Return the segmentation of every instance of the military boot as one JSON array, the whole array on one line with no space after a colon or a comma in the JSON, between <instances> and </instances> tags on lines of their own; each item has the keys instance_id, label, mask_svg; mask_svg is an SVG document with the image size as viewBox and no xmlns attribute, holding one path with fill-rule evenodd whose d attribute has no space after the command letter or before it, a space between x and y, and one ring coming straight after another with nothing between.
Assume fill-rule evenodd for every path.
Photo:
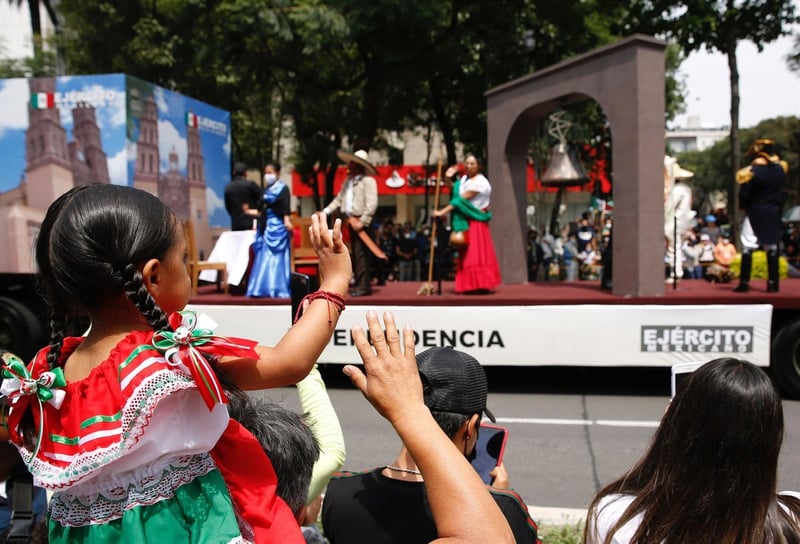
<instances>
[{"instance_id":1,"label":"military boot","mask_svg":"<svg viewBox=\"0 0 800 544\"><path fill-rule=\"evenodd\" d=\"M744 293L749 291L749 283L752 266L752 254L749 252L743 252L741 260L740 280L738 286L734 288L734 292Z\"/></svg>"}]
</instances>

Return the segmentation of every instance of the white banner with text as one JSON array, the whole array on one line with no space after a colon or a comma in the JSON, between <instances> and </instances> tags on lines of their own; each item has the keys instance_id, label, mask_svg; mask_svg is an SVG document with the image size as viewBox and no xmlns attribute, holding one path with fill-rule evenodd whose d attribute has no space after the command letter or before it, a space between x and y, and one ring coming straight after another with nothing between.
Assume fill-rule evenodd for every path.
<instances>
[{"instance_id":1,"label":"white banner with text","mask_svg":"<svg viewBox=\"0 0 800 544\"><path fill-rule=\"evenodd\" d=\"M484 365L537 366L669 366L678 362L703 361L726 356L742 358L762 366L769 365L772 305L576 305L483 307L475 306L379 306L349 305L341 317L331 340L320 358L320 363L358 363L359 359L349 331L354 324L366 327L365 311L392 312L399 327L407 323L414 327L417 352L430 347L448 345L471 354ZM218 334L254 339L265 345L274 345L288 329L290 321L289 305L256 306L194 305L187 308L209 314L219 325Z\"/></svg>"}]
</instances>

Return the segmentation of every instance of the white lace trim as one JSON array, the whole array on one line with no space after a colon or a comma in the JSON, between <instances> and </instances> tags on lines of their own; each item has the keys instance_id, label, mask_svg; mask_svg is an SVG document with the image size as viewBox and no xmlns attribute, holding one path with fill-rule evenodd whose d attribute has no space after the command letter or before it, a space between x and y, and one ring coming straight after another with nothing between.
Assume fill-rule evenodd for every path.
<instances>
[{"instance_id":1,"label":"white lace trim","mask_svg":"<svg viewBox=\"0 0 800 544\"><path fill-rule=\"evenodd\" d=\"M160 474L142 475L125 486L119 485L102 490L98 489L96 485L77 486L73 489L54 493L50 502L50 518L63 526L80 527L92 524L102 524L122 517L125 512L135 507L151 505L174 496L174 492L179 487L217 468L208 454L179 457L171 460L161 469ZM82 492L85 486L87 492Z\"/></svg>"},{"instance_id":2,"label":"white lace trim","mask_svg":"<svg viewBox=\"0 0 800 544\"><path fill-rule=\"evenodd\" d=\"M69 461L67 466L56 466L40 458L30 459L30 452L22 451L23 457L38 484L50 489L60 489L71 486L91 475L99 469L124 455L139 439L149 425L154 409L163 398L178 391L195 387L190 378L166 369L154 373L145 380L134 390L123 408L121 427L120 441L104 448L100 448L80 454L68 457Z\"/></svg>"}]
</instances>

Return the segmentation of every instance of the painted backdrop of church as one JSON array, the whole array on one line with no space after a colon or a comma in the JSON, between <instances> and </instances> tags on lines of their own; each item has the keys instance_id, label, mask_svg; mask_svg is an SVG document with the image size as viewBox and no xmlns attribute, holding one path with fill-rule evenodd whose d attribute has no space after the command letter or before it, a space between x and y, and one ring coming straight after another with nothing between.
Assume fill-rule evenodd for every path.
<instances>
[{"instance_id":1,"label":"painted backdrop of church","mask_svg":"<svg viewBox=\"0 0 800 544\"><path fill-rule=\"evenodd\" d=\"M212 232L230 225L224 206L224 187L230 179L230 114L226 111L124 74L97 75L23 79L0 79L0 272L35 272L32 246L47 207L56 198L74 186L97 183L109 183L132 186L151 192L171 207L182 220L190 218L194 221L198 247L206 256L211 252Z\"/></svg>"}]
</instances>

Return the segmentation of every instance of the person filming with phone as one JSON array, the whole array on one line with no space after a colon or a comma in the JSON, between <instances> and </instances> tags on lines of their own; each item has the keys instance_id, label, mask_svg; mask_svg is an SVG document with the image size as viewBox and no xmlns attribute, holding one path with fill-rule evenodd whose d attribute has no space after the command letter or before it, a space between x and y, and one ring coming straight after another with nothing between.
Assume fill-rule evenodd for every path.
<instances>
[{"instance_id":1,"label":"person filming with phone","mask_svg":"<svg viewBox=\"0 0 800 544\"><path fill-rule=\"evenodd\" d=\"M437 530L430 508L424 478L408 448L404 445L392 463L369 471L355 473L347 472L337 473L330 482L323 502L322 519L324 532L331 544L398 542L406 544L427 543L437 538ZM477 453L480 435L488 436L491 430L480 425L483 414L494 422L494 417L486 407L488 388L484 370L474 357L448 347L435 347L415 355L423 389L423 399L435 421L457 448L469 460L481 456ZM508 488L508 477L500 457L491 472L492 486L487 489L509 523L517 543L537 543L537 526L528 513L526 505L517 494ZM504 437L493 434L487 443L504 442ZM502 448L489 447L484 450L493 450L501 457Z\"/></svg>"}]
</instances>

